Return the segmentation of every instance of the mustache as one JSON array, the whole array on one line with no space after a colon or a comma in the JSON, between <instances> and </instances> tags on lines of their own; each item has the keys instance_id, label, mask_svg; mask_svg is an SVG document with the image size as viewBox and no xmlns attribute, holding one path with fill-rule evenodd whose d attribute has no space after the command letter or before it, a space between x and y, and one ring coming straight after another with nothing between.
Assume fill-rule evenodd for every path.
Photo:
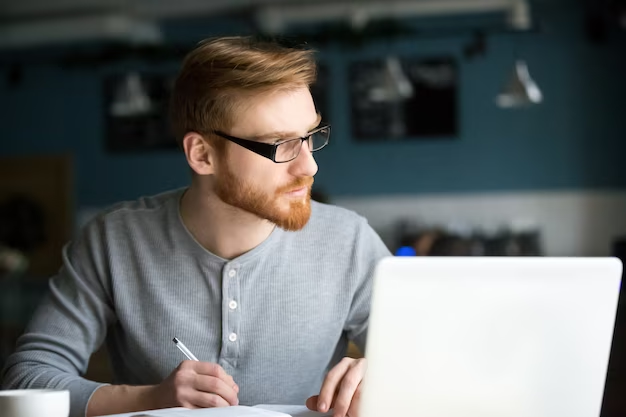
<instances>
[{"instance_id":1,"label":"mustache","mask_svg":"<svg viewBox=\"0 0 626 417\"><path fill-rule=\"evenodd\" d=\"M276 191L277 194L288 192L305 187L305 186L310 189L313 185L314 181L313 177L299 177L287 184L278 188Z\"/></svg>"}]
</instances>

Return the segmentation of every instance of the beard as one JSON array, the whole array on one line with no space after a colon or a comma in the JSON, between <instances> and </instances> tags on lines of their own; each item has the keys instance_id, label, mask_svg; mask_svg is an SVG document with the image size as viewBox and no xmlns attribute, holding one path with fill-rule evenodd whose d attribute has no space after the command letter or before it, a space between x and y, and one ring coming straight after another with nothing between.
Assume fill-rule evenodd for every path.
<instances>
[{"instance_id":1,"label":"beard","mask_svg":"<svg viewBox=\"0 0 626 417\"><path fill-rule=\"evenodd\" d=\"M250 213L273 223L277 226L288 231L299 231L307 224L311 214L310 197L313 177L300 177L286 185L279 187L272 193L261 191L253 185L239 178L226 166L222 174L215 179L215 193L225 203ZM289 201L286 209L281 207L280 201L285 193L304 187L307 186L307 193L302 199Z\"/></svg>"}]
</instances>

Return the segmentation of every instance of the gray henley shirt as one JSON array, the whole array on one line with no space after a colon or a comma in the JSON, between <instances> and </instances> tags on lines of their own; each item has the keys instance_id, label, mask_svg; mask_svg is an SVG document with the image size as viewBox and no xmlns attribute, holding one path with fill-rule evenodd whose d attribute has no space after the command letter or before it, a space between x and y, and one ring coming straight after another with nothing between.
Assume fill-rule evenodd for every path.
<instances>
[{"instance_id":1,"label":"gray henley shirt","mask_svg":"<svg viewBox=\"0 0 626 417\"><path fill-rule=\"evenodd\" d=\"M2 374L4 388L46 388L69 389L71 398L70 417L84 417L89 397L102 383L83 379L91 354L106 341L114 376L113 383L139 385L161 383L184 358L171 339L177 336L202 361L219 363L240 386L239 399L242 405L265 403L304 404L307 397L318 393L325 374L343 356L348 339L364 348L369 311L373 269L381 258L389 255L389 251L363 217L344 209L313 202L311 220L300 232L289 232L276 228L262 244L233 260L223 259L204 249L187 230L180 217L179 205L184 189L170 192L118 205L102 213L84 227L76 239L64 248L62 270L50 280L49 293L18 342L15 353L9 357Z\"/></svg>"}]
</instances>

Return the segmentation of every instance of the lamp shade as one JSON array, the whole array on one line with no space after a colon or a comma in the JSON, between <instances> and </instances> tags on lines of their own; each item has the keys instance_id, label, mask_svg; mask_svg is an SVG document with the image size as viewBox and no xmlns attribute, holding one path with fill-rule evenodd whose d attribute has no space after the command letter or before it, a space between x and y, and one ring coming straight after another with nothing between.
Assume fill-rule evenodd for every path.
<instances>
[{"instance_id":1,"label":"lamp shade","mask_svg":"<svg viewBox=\"0 0 626 417\"><path fill-rule=\"evenodd\" d=\"M527 64L522 60L516 60L515 67L512 75L502 91L496 98L496 104L502 108L513 108L526 106L539 103L544 99L541 91L530 75L528 69Z\"/></svg>"},{"instance_id":2,"label":"lamp shade","mask_svg":"<svg viewBox=\"0 0 626 417\"><path fill-rule=\"evenodd\" d=\"M414 93L413 86L402 68L402 64L398 58L394 56L389 56L386 60L378 81L377 85L372 88L369 93L370 100L377 102L398 102L406 100L412 97Z\"/></svg>"},{"instance_id":3,"label":"lamp shade","mask_svg":"<svg viewBox=\"0 0 626 417\"><path fill-rule=\"evenodd\" d=\"M135 72L130 72L124 77L116 87L113 101L110 107L110 113L116 117L129 117L145 115L152 110L152 103L139 74Z\"/></svg>"}]
</instances>

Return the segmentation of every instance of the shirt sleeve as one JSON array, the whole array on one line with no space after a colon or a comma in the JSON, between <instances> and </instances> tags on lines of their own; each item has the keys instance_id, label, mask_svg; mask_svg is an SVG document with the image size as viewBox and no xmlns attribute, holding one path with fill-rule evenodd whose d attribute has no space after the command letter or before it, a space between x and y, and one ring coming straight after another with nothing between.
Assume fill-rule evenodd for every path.
<instances>
[{"instance_id":1,"label":"shirt sleeve","mask_svg":"<svg viewBox=\"0 0 626 417\"><path fill-rule=\"evenodd\" d=\"M346 331L349 340L353 341L359 348L361 352L365 352L368 325L371 301L374 271L376 266L381 259L391 255L389 250L378 235L367 222L364 218L363 222L357 233L355 240L353 258L353 268L356 274L352 277L356 280L356 285L350 310L344 330Z\"/></svg>"},{"instance_id":2,"label":"shirt sleeve","mask_svg":"<svg viewBox=\"0 0 626 417\"><path fill-rule=\"evenodd\" d=\"M40 388L65 389L70 391L70 417L84 417L88 401L95 390L104 384L88 380L82 377L86 371L91 354L98 349L105 339L107 327L116 320L110 297L106 287L106 249L100 222L97 218L85 228L76 241L65 246L63 250L63 265L59 273L50 279L48 293L32 318L23 335L18 339L15 352L7 358L2 374L2 386L7 389L23 389Z\"/></svg>"}]
</instances>

